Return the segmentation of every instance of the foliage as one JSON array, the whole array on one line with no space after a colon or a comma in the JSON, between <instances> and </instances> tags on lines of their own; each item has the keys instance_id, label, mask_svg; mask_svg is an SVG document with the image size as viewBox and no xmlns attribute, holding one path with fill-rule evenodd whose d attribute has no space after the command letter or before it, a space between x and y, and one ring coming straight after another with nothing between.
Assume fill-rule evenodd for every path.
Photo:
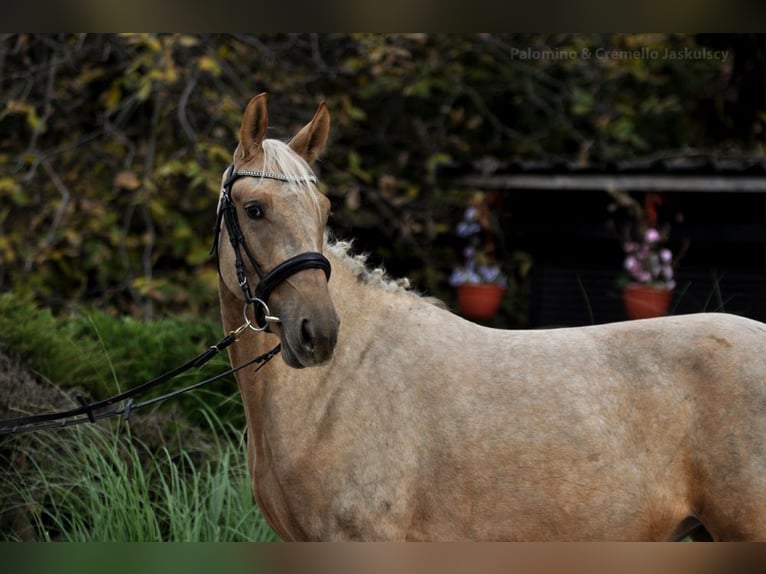
<instances>
[{"instance_id":1,"label":"foliage","mask_svg":"<svg viewBox=\"0 0 766 574\"><path fill-rule=\"evenodd\" d=\"M29 297L0 293L0 350L17 357L40 377L63 389L76 389L87 397L100 399L150 380L184 363L221 338L220 327L213 321L182 316L146 322L129 317L112 317L103 311L83 309L66 317L55 318L48 309L41 308ZM227 377L207 387L209 404L216 406L219 417L244 429L244 420L233 377ZM202 369L194 369L149 393L148 397L212 376L229 369L228 358L225 354L216 357ZM181 408L193 424L205 423L200 414L198 401L188 394L174 399L174 405Z\"/></svg>"},{"instance_id":2,"label":"foliage","mask_svg":"<svg viewBox=\"0 0 766 574\"><path fill-rule=\"evenodd\" d=\"M0 351L17 356L29 365L31 369L44 379L56 381L65 386L70 386L95 384L102 377L96 373L108 374L108 364L99 361L99 355L92 353L95 349L83 343L78 344L64 334L60 326L60 320L56 319L49 309L42 309L28 296L22 297L16 296L12 293L0 294Z\"/></svg>"},{"instance_id":3,"label":"foliage","mask_svg":"<svg viewBox=\"0 0 766 574\"><path fill-rule=\"evenodd\" d=\"M3 461L3 489L0 495L0 517L6 517L6 525L0 532L1 540L84 541L172 541L176 542L267 541L276 539L253 502L248 472L241 441L226 437L218 441L214 455L209 451L203 462L196 462L188 444L184 450L172 452L165 447L152 450L129 434L115 433L99 425L38 433ZM218 428L222 423L208 412L211 429L216 436L235 436Z\"/></svg>"},{"instance_id":4,"label":"foliage","mask_svg":"<svg viewBox=\"0 0 766 574\"><path fill-rule=\"evenodd\" d=\"M4 487L0 493L0 539L79 540L99 541L134 540L193 541L270 540L275 538L253 503L242 441L244 424L241 403L230 400L236 391L231 378L217 389L194 392L148 412L133 413L129 429L120 421L106 423L4 438L0 443L0 474ZM6 372L0 397L0 418L15 416L8 413L30 412L71 407L65 389L73 387L96 396L132 386L190 358L202 348L196 338L212 336L219 328L214 323L181 318L143 322L128 318L114 318L98 311L58 319L29 299L8 293L0 295L0 358L18 356L49 384L41 385L21 381L22 372ZM221 356L213 371L226 369L226 359Z\"/></svg>"},{"instance_id":5,"label":"foliage","mask_svg":"<svg viewBox=\"0 0 766 574\"><path fill-rule=\"evenodd\" d=\"M0 539L217 541L234 540L266 540L274 538L253 503L243 441L244 415L232 378L131 415L129 425L119 418L97 424L0 438ZM28 297L1 294L0 301L0 416L3 420L20 414L72 408L74 390L98 399L136 385L195 356L205 345L219 338L217 324L183 317L146 322L91 310L56 319L47 309L41 309ZM206 377L227 368L227 357L220 356L202 371ZM168 385L171 389L200 379L202 372L196 370ZM18 368L9 357L17 357L26 368Z\"/></svg>"},{"instance_id":6,"label":"foliage","mask_svg":"<svg viewBox=\"0 0 766 574\"><path fill-rule=\"evenodd\" d=\"M445 297L449 272L458 257L442 245L464 206L448 181L437 178L440 163L491 158L606 162L659 150L731 144L745 149L758 142L764 121L759 91L763 76L763 41L754 36L626 35L374 34L146 35L18 34L0 38L0 289L25 287L39 301L61 310L85 298L99 307L149 317L180 311L215 316L216 268L207 254L220 178L235 144L240 117L248 98L268 90L274 137L287 137L309 118L320 100L326 100L333 114L333 138L321 168L322 187L334 201L333 226L340 236L351 236L395 275L408 275L420 289ZM620 57L633 51L701 49L729 50L727 60ZM544 56L529 58L513 55L528 50ZM570 58L552 58L544 54L575 54ZM619 54L613 57L583 57L587 54Z\"/></svg>"}]
</instances>

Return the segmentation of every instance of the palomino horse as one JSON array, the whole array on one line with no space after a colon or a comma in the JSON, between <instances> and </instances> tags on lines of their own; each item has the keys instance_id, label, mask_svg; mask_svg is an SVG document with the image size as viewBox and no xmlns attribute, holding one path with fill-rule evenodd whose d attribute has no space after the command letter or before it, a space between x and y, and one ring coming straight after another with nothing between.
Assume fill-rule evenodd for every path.
<instances>
[{"instance_id":1,"label":"palomino horse","mask_svg":"<svg viewBox=\"0 0 766 574\"><path fill-rule=\"evenodd\" d=\"M260 94L246 108L233 164L225 174L219 221L220 300L224 327L231 331L243 323L243 309L265 332L246 331L229 353L235 366L281 342L283 360L273 360L254 377L250 368L237 375L247 419L248 459L256 501L275 532L289 540L670 540L687 536L725 540L766 540L766 325L727 314L697 314L585 327L534 331L496 330L472 324L366 266L362 258L348 255L348 245L327 240L328 200L318 192L310 165L326 144L330 117L324 104L288 144L263 138L267 127L266 94ZM256 299L249 289L269 282Z\"/></svg>"}]
</instances>

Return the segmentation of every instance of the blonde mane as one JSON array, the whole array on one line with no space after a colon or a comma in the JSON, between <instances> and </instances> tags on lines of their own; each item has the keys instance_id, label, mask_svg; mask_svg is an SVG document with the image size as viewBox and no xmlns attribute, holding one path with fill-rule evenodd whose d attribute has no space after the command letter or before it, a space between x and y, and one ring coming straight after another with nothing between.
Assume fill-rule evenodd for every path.
<instances>
[{"instance_id":1,"label":"blonde mane","mask_svg":"<svg viewBox=\"0 0 766 574\"><path fill-rule=\"evenodd\" d=\"M370 268L367 264L368 254L353 254L351 251L353 242L334 239L326 237L326 247L336 258L344 262L357 280L368 285L377 287L389 292L398 292L396 291L415 293L410 288L410 283L407 278L397 279L393 279L388 276L384 268L380 267L376 268Z\"/></svg>"},{"instance_id":2,"label":"blonde mane","mask_svg":"<svg viewBox=\"0 0 766 574\"><path fill-rule=\"evenodd\" d=\"M423 295L412 289L409 278L393 278L389 276L383 267L371 268L368 264L368 255L364 253L358 254L352 253L353 241L338 240L325 233L325 248L334 259L343 263L360 283L391 293L402 293L418 299L441 308L447 308L446 304L437 298Z\"/></svg>"}]
</instances>

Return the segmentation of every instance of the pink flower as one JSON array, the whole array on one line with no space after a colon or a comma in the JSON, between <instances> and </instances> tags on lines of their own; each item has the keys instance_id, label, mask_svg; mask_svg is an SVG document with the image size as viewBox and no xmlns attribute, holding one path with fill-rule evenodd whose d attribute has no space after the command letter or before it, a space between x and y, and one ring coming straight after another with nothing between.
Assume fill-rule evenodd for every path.
<instances>
[{"instance_id":1,"label":"pink flower","mask_svg":"<svg viewBox=\"0 0 766 574\"><path fill-rule=\"evenodd\" d=\"M645 231L643 241L638 242L628 241L623 244L625 252L624 267L632 281L645 284L652 283L663 283L669 287L674 287L672 262L673 258L671 250L665 247L661 247L662 237L658 230L654 228L649 228Z\"/></svg>"},{"instance_id":2,"label":"pink flower","mask_svg":"<svg viewBox=\"0 0 766 574\"><path fill-rule=\"evenodd\" d=\"M660 235L657 229L652 228L648 228L645 233L645 240L649 243L657 243L660 239Z\"/></svg>"}]
</instances>

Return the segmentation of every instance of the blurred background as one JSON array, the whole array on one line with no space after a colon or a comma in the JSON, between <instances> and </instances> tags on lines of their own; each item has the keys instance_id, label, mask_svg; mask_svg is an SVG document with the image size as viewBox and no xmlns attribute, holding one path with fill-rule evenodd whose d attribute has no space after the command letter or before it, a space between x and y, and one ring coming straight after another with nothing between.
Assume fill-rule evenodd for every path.
<instances>
[{"instance_id":1,"label":"blurred background","mask_svg":"<svg viewBox=\"0 0 766 574\"><path fill-rule=\"evenodd\" d=\"M181 313L217 317L216 269L208 253L220 176L230 160L243 108L252 94L270 92L270 136L287 139L310 118L319 101L326 101L332 113L331 141L319 167L322 191L333 201L332 230L395 276L409 276L416 289L456 306L457 295L448 278L465 260L466 238L455 231L467 207L477 202L490 207L491 219L482 231L482 243L508 279L501 309L491 324L506 327L529 327L600 322L624 318L615 281L624 268L621 235L631 202L643 205L647 192L660 192L659 212L673 249L680 312L719 308L766 319L766 305L761 294L762 203L764 100L766 39L758 35L406 34L304 34L212 35L12 34L0 38L0 291L23 291L56 313L84 303L112 313L151 319Z\"/></svg>"},{"instance_id":2,"label":"blurred background","mask_svg":"<svg viewBox=\"0 0 766 574\"><path fill-rule=\"evenodd\" d=\"M766 171L763 145L766 122L766 37L752 34L263 34L0 34L0 419L72 407L76 393L99 398L136 385L184 362L221 337L216 266L209 253L222 172L230 162L244 108L253 94L269 92L270 138L289 139L325 100L333 117L330 142L317 167L321 189L332 201L331 230L394 277L408 277L416 291L441 299L456 312L495 328L530 328L585 325L629 318L629 289L665 295L665 306L644 303L643 314L729 311L765 321ZM253 504L244 452L244 417L230 378L126 420L0 439L0 540L275 540ZM228 369L228 357L222 356L175 384L188 384ZM496 307L468 309L481 292L494 293Z\"/></svg>"}]
</instances>

